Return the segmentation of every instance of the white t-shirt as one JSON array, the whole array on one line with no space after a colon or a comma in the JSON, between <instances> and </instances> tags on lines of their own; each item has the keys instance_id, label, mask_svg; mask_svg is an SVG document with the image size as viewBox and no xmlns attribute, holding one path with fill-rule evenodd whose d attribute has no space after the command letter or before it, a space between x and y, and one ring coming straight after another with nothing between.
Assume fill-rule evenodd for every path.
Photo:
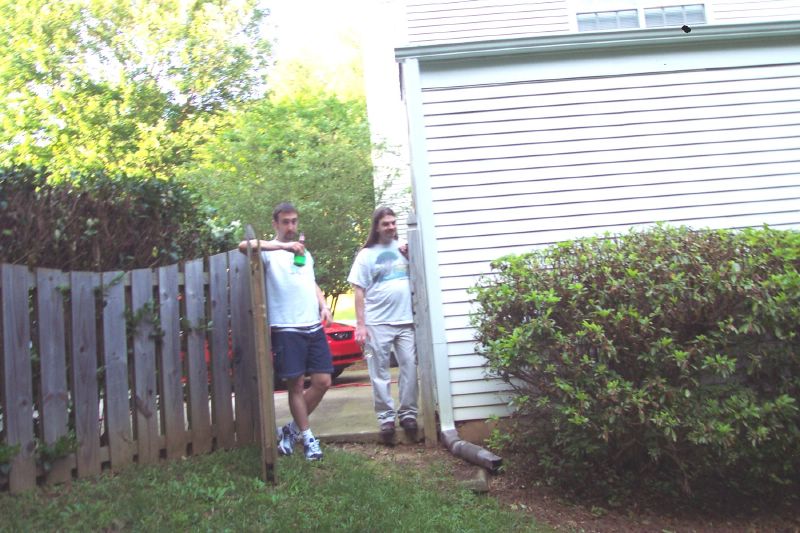
<instances>
[{"instance_id":1,"label":"white t-shirt","mask_svg":"<svg viewBox=\"0 0 800 533\"><path fill-rule=\"evenodd\" d=\"M361 250L357 255L347 281L364 289L365 293L365 324L370 325L388 324L397 325L413 323L408 261L399 251L398 241L393 241L387 245L377 244Z\"/></svg>"},{"instance_id":2,"label":"white t-shirt","mask_svg":"<svg viewBox=\"0 0 800 533\"><path fill-rule=\"evenodd\" d=\"M313 268L314 263L310 253L306 250L306 263L303 267L294 265L294 253L285 250L261 251L261 256L265 266L265 270L268 310L270 326L277 327L301 327L314 325L320 323L319 307L316 290L316 282Z\"/></svg>"}]
</instances>

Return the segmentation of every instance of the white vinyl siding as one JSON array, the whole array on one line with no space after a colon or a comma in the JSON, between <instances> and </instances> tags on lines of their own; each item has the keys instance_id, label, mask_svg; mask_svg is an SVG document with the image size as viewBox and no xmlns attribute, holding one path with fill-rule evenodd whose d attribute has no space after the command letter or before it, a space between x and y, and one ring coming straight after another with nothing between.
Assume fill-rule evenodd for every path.
<instances>
[{"instance_id":1,"label":"white vinyl siding","mask_svg":"<svg viewBox=\"0 0 800 533\"><path fill-rule=\"evenodd\" d=\"M405 0L406 18L404 24L407 34L403 44L420 45L519 38L540 35L577 32L627 29L706 24L722 24L790 20L800 19L800 0L707 0L703 2L677 2L666 0L623 0L598 2L573 0Z\"/></svg>"},{"instance_id":2,"label":"white vinyl siding","mask_svg":"<svg viewBox=\"0 0 800 533\"><path fill-rule=\"evenodd\" d=\"M719 23L734 23L791 20L800 19L800 0L715 0L713 4L714 20Z\"/></svg>"},{"instance_id":3,"label":"white vinyl siding","mask_svg":"<svg viewBox=\"0 0 800 533\"><path fill-rule=\"evenodd\" d=\"M567 0L430 0L409 0L406 4L407 11L408 43L415 44L426 44L524 37L557 32L564 33L570 31L570 15Z\"/></svg>"},{"instance_id":4,"label":"white vinyl siding","mask_svg":"<svg viewBox=\"0 0 800 533\"><path fill-rule=\"evenodd\" d=\"M433 73L422 95L429 175L454 413L456 421L508 414L508 385L486 376L483 359L476 351L469 316L476 307L467 291L488 268L491 260L505 254L523 252L563 240L651 225L659 221L711 228L758 226L766 222L775 227L800 227L800 63L759 66L708 66L647 73L650 58L640 57L641 72L599 76L575 66L573 77L550 78L540 64L540 79L519 79L498 83L473 83L483 78L498 79L476 69L463 77L469 85L439 85L440 80L457 80L458 74ZM560 68L569 69L568 60Z\"/></svg>"}]
</instances>

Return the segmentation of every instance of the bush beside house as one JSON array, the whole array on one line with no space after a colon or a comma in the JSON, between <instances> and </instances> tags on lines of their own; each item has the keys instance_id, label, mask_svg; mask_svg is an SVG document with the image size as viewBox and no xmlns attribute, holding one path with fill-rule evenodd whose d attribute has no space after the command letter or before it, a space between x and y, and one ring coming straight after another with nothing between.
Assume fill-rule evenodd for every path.
<instances>
[{"instance_id":1,"label":"bush beside house","mask_svg":"<svg viewBox=\"0 0 800 533\"><path fill-rule=\"evenodd\" d=\"M513 385L516 411L504 440L509 450L529 459L527 466L572 490L615 498L647 485L663 494L696 495L709 489L748 494L797 489L800 475L800 232L769 229L698 231L661 225L646 231L566 242L519 256L508 256L493 262L494 274L484 277L474 291L481 310L473 319L490 371Z\"/></svg>"}]
</instances>

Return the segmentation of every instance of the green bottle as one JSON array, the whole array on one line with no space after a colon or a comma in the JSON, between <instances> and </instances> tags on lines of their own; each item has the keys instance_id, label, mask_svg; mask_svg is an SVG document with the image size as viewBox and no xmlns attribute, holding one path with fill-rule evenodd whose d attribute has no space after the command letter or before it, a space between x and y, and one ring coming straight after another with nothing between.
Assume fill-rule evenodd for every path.
<instances>
[{"instance_id":1,"label":"green bottle","mask_svg":"<svg viewBox=\"0 0 800 533\"><path fill-rule=\"evenodd\" d=\"M301 254L295 254L294 259L294 265L298 266L298 267L306 265L306 258L305 253ZM305 240L304 233L301 232L298 241L303 245Z\"/></svg>"}]
</instances>

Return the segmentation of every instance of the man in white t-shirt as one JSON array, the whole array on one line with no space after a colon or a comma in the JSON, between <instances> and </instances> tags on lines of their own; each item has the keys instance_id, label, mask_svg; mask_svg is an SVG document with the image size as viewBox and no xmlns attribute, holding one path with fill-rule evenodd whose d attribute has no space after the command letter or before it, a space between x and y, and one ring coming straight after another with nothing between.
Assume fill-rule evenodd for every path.
<instances>
[{"instance_id":1,"label":"man in white t-shirt","mask_svg":"<svg viewBox=\"0 0 800 533\"><path fill-rule=\"evenodd\" d=\"M399 419L400 426L409 432L417 431L418 393L417 369L407 250L407 245L398 245L395 213L389 207L381 207L374 212L370 234L365 244L356 257L348 278L354 289L356 316L356 341L364 347L365 354L372 354L367 359L373 391L374 407L382 437L392 437L395 430L395 420ZM390 358L393 350L399 367L398 385L399 389L399 407L395 409L391 391Z\"/></svg>"},{"instance_id":2,"label":"man in white t-shirt","mask_svg":"<svg viewBox=\"0 0 800 533\"><path fill-rule=\"evenodd\" d=\"M262 250L261 256L265 266L267 301L276 376L287 382L288 400L293 421L278 429L278 451L284 455L292 455L294 442L303 441L306 460L320 460L323 453L309 426L309 416L319 403L331 384L332 360L322 323L331 323L332 316L324 297L315 280L313 259L302 241L298 241L298 212L291 203L280 203L273 211L273 226L276 236L272 241L250 240L252 247ZM304 389L305 374L310 375L310 388ZM247 253L247 240L239 244L240 251Z\"/></svg>"}]
</instances>

